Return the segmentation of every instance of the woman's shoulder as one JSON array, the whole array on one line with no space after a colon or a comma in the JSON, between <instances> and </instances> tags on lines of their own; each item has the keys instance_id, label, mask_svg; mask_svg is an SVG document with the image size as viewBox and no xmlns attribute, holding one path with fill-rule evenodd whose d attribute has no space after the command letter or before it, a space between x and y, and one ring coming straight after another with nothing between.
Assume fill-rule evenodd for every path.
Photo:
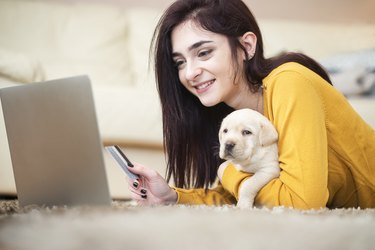
<instances>
[{"instance_id":1,"label":"woman's shoulder","mask_svg":"<svg viewBox=\"0 0 375 250\"><path fill-rule=\"evenodd\" d=\"M280 84L286 86L283 84L287 84L290 86L295 84L301 87L304 85L300 82L318 82L325 81L313 71L305 66L299 63L295 62L288 62L283 64L282 64L274 69L263 79L263 83L264 87L269 88L273 88Z\"/></svg>"},{"instance_id":2,"label":"woman's shoulder","mask_svg":"<svg viewBox=\"0 0 375 250\"><path fill-rule=\"evenodd\" d=\"M286 62L288 63L284 63L274 69L266 76L265 80L271 79L280 75L281 74L288 74L286 73L293 74L302 74L302 75L314 73L314 72L305 66L299 63L295 62Z\"/></svg>"}]
</instances>

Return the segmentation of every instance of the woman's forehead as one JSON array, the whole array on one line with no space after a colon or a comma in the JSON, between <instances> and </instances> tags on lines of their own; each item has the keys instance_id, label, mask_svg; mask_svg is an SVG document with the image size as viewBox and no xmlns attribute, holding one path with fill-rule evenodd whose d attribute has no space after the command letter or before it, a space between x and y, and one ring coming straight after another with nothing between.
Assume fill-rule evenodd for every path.
<instances>
[{"instance_id":1,"label":"woman's forehead","mask_svg":"<svg viewBox=\"0 0 375 250\"><path fill-rule=\"evenodd\" d=\"M199 24L190 20L182 23L176 26L173 30L171 36L172 50L175 52L182 52L186 50L191 46L196 43L200 41L210 41L215 42L224 40L226 37L220 34L215 33L202 28Z\"/></svg>"}]
</instances>

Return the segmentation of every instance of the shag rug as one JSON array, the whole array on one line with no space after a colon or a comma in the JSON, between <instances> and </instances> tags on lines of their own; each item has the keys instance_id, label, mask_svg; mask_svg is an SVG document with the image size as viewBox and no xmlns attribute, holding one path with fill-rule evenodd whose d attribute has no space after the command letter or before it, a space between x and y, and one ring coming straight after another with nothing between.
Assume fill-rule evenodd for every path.
<instances>
[{"instance_id":1,"label":"shag rug","mask_svg":"<svg viewBox=\"0 0 375 250\"><path fill-rule=\"evenodd\" d=\"M16 200L0 201L0 249L13 250L55 250L86 249L106 249L110 250L125 249L192 249L196 250L219 249L294 249L302 250L309 249L351 249L355 250L368 249L375 249L375 209L337 209L333 210L325 209L304 211L282 207L276 207L272 209L262 208L254 208L242 210L232 206L184 206L180 205L166 206L140 207L128 201L114 201L110 207L28 207L20 209Z\"/></svg>"}]
</instances>

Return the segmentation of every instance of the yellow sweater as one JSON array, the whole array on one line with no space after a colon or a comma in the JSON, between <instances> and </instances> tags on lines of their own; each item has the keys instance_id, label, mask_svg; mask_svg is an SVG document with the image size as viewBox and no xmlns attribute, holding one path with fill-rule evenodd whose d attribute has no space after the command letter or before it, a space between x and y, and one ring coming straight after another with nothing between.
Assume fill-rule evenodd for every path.
<instances>
[{"instance_id":1,"label":"yellow sweater","mask_svg":"<svg viewBox=\"0 0 375 250\"><path fill-rule=\"evenodd\" d=\"M275 69L263 80L264 92L264 114L275 126L279 134L279 162L281 170L280 177L273 180L260 190L255 200L255 205L276 206L283 205L289 207L301 208L338 207L359 207L364 208L375 207L375 132L352 108L343 95L336 90L319 76L307 68L299 64L290 62L282 65ZM233 166L228 166L224 173L222 184L211 190L197 189L188 190L176 188L178 195L178 203L218 205L235 203L238 196L238 190L242 182L252 174L237 171Z\"/></svg>"}]
</instances>

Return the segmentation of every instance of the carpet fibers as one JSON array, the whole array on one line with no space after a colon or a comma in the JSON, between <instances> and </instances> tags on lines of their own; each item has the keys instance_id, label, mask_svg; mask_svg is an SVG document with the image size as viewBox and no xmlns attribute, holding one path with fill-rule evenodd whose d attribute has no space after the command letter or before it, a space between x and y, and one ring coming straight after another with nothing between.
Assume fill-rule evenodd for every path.
<instances>
[{"instance_id":1,"label":"carpet fibers","mask_svg":"<svg viewBox=\"0 0 375 250\"><path fill-rule=\"evenodd\" d=\"M272 209L256 208L242 210L232 206L213 207L209 206L184 206L180 205L168 206L140 207L130 202L114 201L111 207L55 207L51 208L39 207L27 207L20 210L16 201L0 201L0 249L13 250L55 250L86 249L191 249L197 250L204 249L336 249L344 250L349 249L357 250L366 249L371 250L375 249L375 209L337 209L333 210L325 209L305 211L280 207L276 207Z\"/></svg>"}]
</instances>

